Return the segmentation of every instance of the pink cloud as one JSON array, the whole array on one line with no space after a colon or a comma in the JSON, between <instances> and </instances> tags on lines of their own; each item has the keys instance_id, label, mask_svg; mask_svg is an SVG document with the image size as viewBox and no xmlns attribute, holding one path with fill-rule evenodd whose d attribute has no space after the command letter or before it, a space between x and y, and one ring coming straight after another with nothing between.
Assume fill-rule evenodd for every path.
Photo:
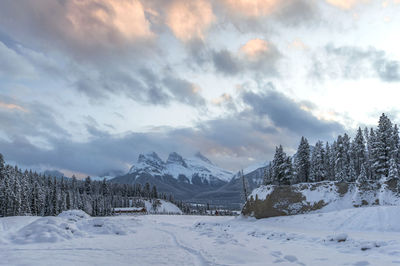
<instances>
[{"instance_id":1,"label":"pink cloud","mask_svg":"<svg viewBox=\"0 0 400 266\"><path fill-rule=\"evenodd\" d=\"M140 1L136 0L86 0L82 1L74 0L67 2L67 6L66 17L72 25L70 33L72 37L80 41L84 40L90 42L107 42L112 41L111 37L116 35L121 38L128 41L133 41L138 39L151 38L153 34L150 29L150 24L146 19L143 6Z\"/></svg>"},{"instance_id":2,"label":"pink cloud","mask_svg":"<svg viewBox=\"0 0 400 266\"><path fill-rule=\"evenodd\" d=\"M332 5L345 10L349 10L360 4L368 2L368 0L326 0L326 2Z\"/></svg>"},{"instance_id":3,"label":"pink cloud","mask_svg":"<svg viewBox=\"0 0 400 266\"><path fill-rule=\"evenodd\" d=\"M269 50L269 45L267 41L260 39L256 38L258 39L254 39L250 40L240 48L240 51L247 56L247 58L251 60L255 60L261 55L268 52Z\"/></svg>"},{"instance_id":4,"label":"pink cloud","mask_svg":"<svg viewBox=\"0 0 400 266\"><path fill-rule=\"evenodd\" d=\"M214 21L215 21L215 17L213 12L212 7L209 1L203 0L189 1L179 0L171 3L171 4L168 8L168 12L167 16L166 23L170 28L174 34L177 38L184 42L189 41L193 39L199 39L203 40L205 37L205 33L209 28Z\"/></svg>"},{"instance_id":5,"label":"pink cloud","mask_svg":"<svg viewBox=\"0 0 400 266\"><path fill-rule=\"evenodd\" d=\"M256 17L268 15L275 11L285 1L273 0L223 0L224 4L232 11L238 15L249 17Z\"/></svg>"}]
</instances>

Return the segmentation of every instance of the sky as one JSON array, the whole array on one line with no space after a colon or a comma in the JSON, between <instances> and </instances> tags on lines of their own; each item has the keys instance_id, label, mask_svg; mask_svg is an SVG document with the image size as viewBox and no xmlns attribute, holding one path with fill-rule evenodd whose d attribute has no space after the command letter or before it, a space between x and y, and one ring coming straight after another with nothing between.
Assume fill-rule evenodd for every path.
<instances>
[{"instance_id":1,"label":"sky","mask_svg":"<svg viewBox=\"0 0 400 266\"><path fill-rule=\"evenodd\" d=\"M313 144L317 140L331 141L338 135L347 132L351 135L358 126L376 125L380 114L385 111L394 122L399 122L398 110L400 75L400 34L400 0L207 0L2 0L0 4L0 151L8 162L35 169L57 169L69 175L95 176L117 171L126 172L141 153L156 152L164 159L174 150L187 158L199 151L221 167L234 171L255 163L271 160L276 146L282 144L287 154L293 154L303 135Z\"/></svg>"}]
</instances>

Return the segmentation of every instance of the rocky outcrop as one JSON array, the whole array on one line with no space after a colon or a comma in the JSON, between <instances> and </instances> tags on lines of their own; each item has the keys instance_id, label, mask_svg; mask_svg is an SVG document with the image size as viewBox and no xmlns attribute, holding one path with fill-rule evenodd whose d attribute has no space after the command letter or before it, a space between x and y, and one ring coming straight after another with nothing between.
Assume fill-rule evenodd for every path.
<instances>
[{"instance_id":1,"label":"rocky outcrop","mask_svg":"<svg viewBox=\"0 0 400 266\"><path fill-rule=\"evenodd\" d=\"M296 185L280 186L270 185L266 186L262 186L254 190L243 208L242 213L257 218L266 218L270 217L300 214L316 211L322 211L320 212L335 210L365 206L378 205L396 205L400 204L399 194L397 188L398 180L390 180L388 181L371 181L360 184L354 183L332 182L305 183Z\"/></svg>"}]
</instances>

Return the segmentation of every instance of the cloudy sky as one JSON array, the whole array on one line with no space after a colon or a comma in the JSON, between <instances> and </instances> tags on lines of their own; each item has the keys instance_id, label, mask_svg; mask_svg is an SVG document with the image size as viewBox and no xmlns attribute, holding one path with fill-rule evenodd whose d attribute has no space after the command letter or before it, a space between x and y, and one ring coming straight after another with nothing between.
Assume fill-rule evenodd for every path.
<instances>
[{"instance_id":1,"label":"cloudy sky","mask_svg":"<svg viewBox=\"0 0 400 266\"><path fill-rule=\"evenodd\" d=\"M1 0L0 5L0 149L7 161L28 167L60 170L68 174L97 175L113 170L126 171L142 152L156 151L163 159L173 150L187 157L199 151L221 166L234 171L257 162L271 159L276 145L283 144L287 153L292 154L303 134L313 143L318 139L330 141L336 136L359 126L376 124L380 113L387 112L395 122L399 121L400 49L400 0L220 0Z\"/></svg>"}]
</instances>

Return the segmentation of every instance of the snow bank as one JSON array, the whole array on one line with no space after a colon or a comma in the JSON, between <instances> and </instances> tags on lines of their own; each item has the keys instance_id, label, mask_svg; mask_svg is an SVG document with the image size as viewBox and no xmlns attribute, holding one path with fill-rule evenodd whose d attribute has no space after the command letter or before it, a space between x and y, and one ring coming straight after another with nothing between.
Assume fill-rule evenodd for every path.
<instances>
[{"instance_id":1,"label":"snow bank","mask_svg":"<svg viewBox=\"0 0 400 266\"><path fill-rule=\"evenodd\" d=\"M91 216L81 210L67 210L69 211L64 211L57 216L59 217L67 219L71 221L75 221L76 222L82 219L86 219L90 217Z\"/></svg>"},{"instance_id":2,"label":"snow bank","mask_svg":"<svg viewBox=\"0 0 400 266\"><path fill-rule=\"evenodd\" d=\"M4 239L8 239L9 243L19 244L42 243L53 243L68 240L96 235L125 235L129 233L135 232L130 226L126 226L111 217L106 217L102 218L96 217L95 218L91 217L84 212L79 210L64 211L56 217L42 217L34 219L34 221L25 219L26 224L17 229L5 231Z\"/></svg>"},{"instance_id":3,"label":"snow bank","mask_svg":"<svg viewBox=\"0 0 400 266\"><path fill-rule=\"evenodd\" d=\"M55 217L43 217L27 225L12 235L9 239L14 243L18 244L39 243L48 242L52 243L61 241L71 239L75 236L82 236L82 234L77 228L75 224L69 223L63 219L58 219Z\"/></svg>"},{"instance_id":4,"label":"snow bank","mask_svg":"<svg viewBox=\"0 0 400 266\"><path fill-rule=\"evenodd\" d=\"M400 232L400 206L373 206L371 207L363 207L320 213L314 213L302 214L285 217L273 217L266 219L257 220L256 223L259 227L276 225L283 228L292 228L312 230L321 230L338 232L337 235L331 236L335 241L345 237L340 233L347 232Z\"/></svg>"}]
</instances>

